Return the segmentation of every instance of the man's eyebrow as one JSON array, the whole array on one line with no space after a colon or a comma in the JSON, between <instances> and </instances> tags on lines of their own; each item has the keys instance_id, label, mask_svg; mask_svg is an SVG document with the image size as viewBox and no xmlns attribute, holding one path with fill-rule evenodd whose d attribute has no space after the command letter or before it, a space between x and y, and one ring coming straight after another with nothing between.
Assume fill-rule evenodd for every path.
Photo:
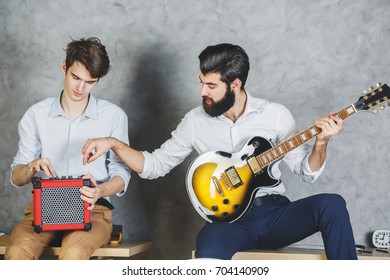
<instances>
[{"instance_id":1,"label":"man's eyebrow","mask_svg":"<svg viewBox=\"0 0 390 280\"><path fill-rule=\"evenodd\" d=\"M97 80L87 80L84 82L90 82L88 83L95 82L96 82L100 79L95 79ZM70 74L78 79L82 80L80 77L73 73Z\"/></svg>"},{"instance_id":2,"label":"man's eyebrow","mask_svg":"<svg viewBox=\"0 0 390 280\"><path fill-rule=\"evenodd\" d=\"M218 84L210 82L205 82L207 83L203 83L207 85L212 85L216 86ZM202 80L199 75L199 79L202 84L203 82Z\"/></svg>"}]
</instances>

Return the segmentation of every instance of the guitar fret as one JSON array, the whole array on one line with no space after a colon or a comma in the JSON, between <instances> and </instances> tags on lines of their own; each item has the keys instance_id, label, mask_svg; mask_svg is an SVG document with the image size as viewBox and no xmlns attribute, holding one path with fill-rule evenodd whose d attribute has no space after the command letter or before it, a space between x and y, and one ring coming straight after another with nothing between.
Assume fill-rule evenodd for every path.
<instances>
[{"instance_id":1,"label":"guitar fret","mask_svg":"<svg viewBox=\"0 0 390 280\"><path fill-rule=\"evenodd\" d=\"M277 152L280 158L281 157L284 155L283 151L280 146L276 146L275 149Z\"/></svg>"},{"instance_id":2,"label":"guitar fret","mask_svg":"<svg viewBox=\"0 0 390 280\"><path fill-rule=\"evenodd\" d=\"M346 112L348 115L349 116L356 113L356 110L352 107L354 106L350 106L346 108Z\"/></svg>"},{"instance_id":3,"label":"guitar fret","mask_svg":"<svg viewBox=\"0 0 390 280\"><path fill-rule=\"evenodd\" d=\"M344 108L342 111L341 109L338 113L334 114L336 115L340 118L343 119L347 118L349 114L348 113Z\"/></svg>"},{"instance_id":4,"label":"guitar fret","mask_svg":"<svg viewBox=\"0 0 390 280\"><path fill-rule=\"evenodd\" d=\"M338 117L342 118L340 119L345 119L349 115L347 111L343 110L341 111L338 113L337 112Z\"/></svg>"},{"instance_id":5,"label":"guitar fret","mask_svg":"<svg viewBox=\"0 0 390 280\"><path fill-rule=\"evenodd\" d=\"M316 136L317 134L316 128L313 126L312 126L309 131L312 137Z\"/></svg>"},{"instance_id":6,"label":"guitar fret","mask_svg":"<svg viewBox=\"0 0 390 280\"><path fill-rule=\"evenodd\" d=\"M338 113L334 114L338 116L343 120L347 118L352 115L353 115L357 112L353 105L351 105L341 110Z\"/></svg>"},{"instance_id":7,"label":"guitar fret","mask_svg":"<svg viewBox=\"0 0 390 280\"><path fill-rule=\"evenodd\" d=\"M299 135L295 136L294 138L297 144L296 147L302 144L303 143L301 137L300 139Z\"/></svg>"},{"instance_id":8,"label":"guitar fret","mask_svg":"<svg viewBox=\"0 0 390 280\"><path fill-rule=\"evenodd\" d=\"M264 161L262 157L258 156L259 157L256 157L260 163L260 164L262 168L266 166L267 165L265 161Z\"/></svg>"},{"instance_id":9,"label":"guitar fret","mask_svg":"<svg viewBox=\"0 0 390 280\"><path fill-rule=\"evenodd\" d=\"M308 140L307 141L313 138L312 137L312 136L308 130L305 130L304 133Z\"/></svg>"},{"instance_id":10,"label":"guitar fret","mask_svg":"<svg viewBox=\"0 0 390 280\"><path fill-rule=\"evenodd\" d=\"M307 129L300 132L296 135L263 153L257 157L263 168L284 155L289 152L315 137L320 133L321 133L321 129L313 125ZM341 119L344 119L357 112L351 104L350 106L336 113Z\"/></svg>"},{"instance_id":11,"label":"guitar fret","mask_svg":"<svg viewBox=\"0 0 390 280\"><path fill-rule=\"evenodd\" d=\"M268 161L264 154L263 155L262 153L261 158L265 165L269 164L268 163Z\"/></svg>"},{"instance_id":12,"label":"guitar fret","mask_svg":"<svg viewBox=\"0 0 390 280\"><path fill-rule=\"evenodd\" d=\"M282 147L283 145L284 149L286 152L287 154L290 150L291 152L291 150L288 144L286 143L288 142L284 142L283 144L282 142Z\"/></svg>"}]
</instances>

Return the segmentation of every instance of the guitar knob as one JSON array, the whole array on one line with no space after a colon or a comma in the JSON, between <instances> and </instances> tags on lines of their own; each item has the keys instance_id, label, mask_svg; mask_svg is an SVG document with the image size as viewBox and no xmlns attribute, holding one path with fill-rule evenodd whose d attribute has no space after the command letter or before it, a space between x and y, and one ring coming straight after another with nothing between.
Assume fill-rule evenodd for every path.
<instances>
[{"instance_id":1,"label":"guitar knob","mask_svg":"<svg viewBox=\"0 0 390 280\"><path fill-rule=\"evenodd\" d=\"M375 87L371 86L369 87L369 91L371 91L375 89L373 88Z\"/></svg>"},{"instance_id":2,"label":"guitar knob","mask_svg":"<svg viewBox=\"0 0 390 280\"><path fill-rule=\"evenodd\" d=\"M379 109L380 108L382 110L386 109L385 108L385 106L384 105L380 105Z\"/></svg>"},{"instance_id":3,"label":"guitar knob","mask_svg":"<svg viewBox=\"0 0 390 280\"><path fill-rule=\"evenodd\" d=\"M377 85L377 86L379 89L382 85L382 83L378 82Z\"/></svg>"},{"instance_id":4,"label":"guitar knob","mask_svg":"<svg viewBox=\"0 0 390 280\"><path fill-rule=\"evenodd\" d=\"M375 114L377 113L377 109L372 109L372 113Z\"/></svg>"}]
</instances>

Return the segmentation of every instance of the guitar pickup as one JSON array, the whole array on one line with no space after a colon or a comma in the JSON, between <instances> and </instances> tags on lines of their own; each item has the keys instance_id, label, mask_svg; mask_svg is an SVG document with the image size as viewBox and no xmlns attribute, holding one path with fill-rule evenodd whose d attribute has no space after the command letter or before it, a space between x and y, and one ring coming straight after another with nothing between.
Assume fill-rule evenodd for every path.
<instances>
[{"instance_id":1,"label":"guitar pickup","mask_svg":"<svg viewBox=\"0 0 390 280\"><path fill-rule=\"evenodd\" d=\"M257 156L253 156L251 157L247 160L247 162L248 164L254 174L257 174L261 172L262 170L262 169L256 157Z\"/></svg>"},{"instance_id":2,"label":"guitar pickup","mask_svg":"<svg viewBox=\"0 0 390 280\"><path fill-rule=\"evenodd\" d=\"M227 177L234 188L236 188L242 185L243 183L237 171L233 165L225 170L225 175L226 173Z\"/></svg>"}]
</instances>

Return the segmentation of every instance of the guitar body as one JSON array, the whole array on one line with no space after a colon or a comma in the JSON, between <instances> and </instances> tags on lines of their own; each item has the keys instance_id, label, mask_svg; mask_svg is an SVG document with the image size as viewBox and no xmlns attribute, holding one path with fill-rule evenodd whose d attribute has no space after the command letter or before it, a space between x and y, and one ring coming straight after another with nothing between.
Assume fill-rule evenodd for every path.
<instances>
[{"instance_id":1,"label":"guitar body","mask_svg":"<svg viewBox=\"0 0 390 280\"><path fill-rule=\"evenodd\" d=\"M281 181L272 177L269 170L271 166L268 166L255 174L247 163L247 159L258 155L272 147L272 143L261 137L254 137L249 140L239 152L233 154L217 151L208 152L196 158L189 168L186 177L186 184L188 193L191 201L194 207L197 211L206 221L213 222L219 221L226 222L234 222L244 215L249 209L256 193L259 188L264 187L273 187L278 185Z\"/></svg>"}]
</instances>

